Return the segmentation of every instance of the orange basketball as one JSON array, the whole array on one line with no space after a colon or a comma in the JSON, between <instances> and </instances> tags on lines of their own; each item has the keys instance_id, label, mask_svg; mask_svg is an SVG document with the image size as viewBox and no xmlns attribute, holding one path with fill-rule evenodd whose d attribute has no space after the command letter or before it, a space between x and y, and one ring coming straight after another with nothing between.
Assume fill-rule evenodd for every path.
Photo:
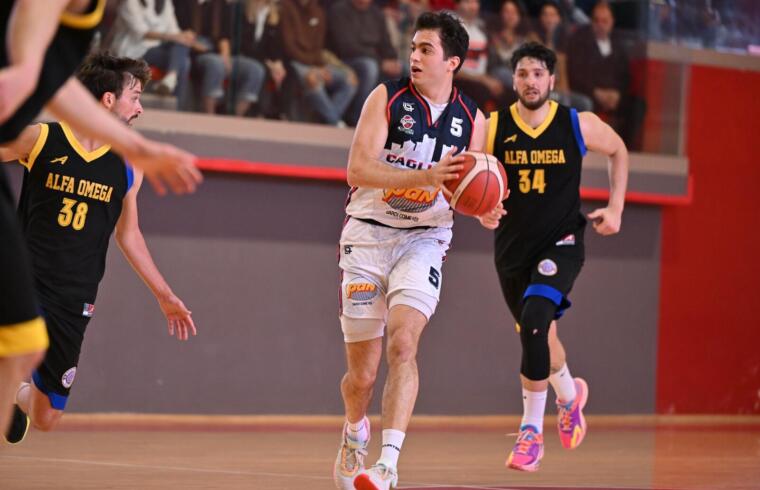
<instances>
[{"instance_id":1,"label":"orange basketball","mask_svg":"<svg viewBox=\"0 0 760 490\"><path fill-rule=\"evenodd\" d=\"M478 216L491 210L503 199L507 192L507 177L502 164L492 155L481 152L464 152L460 155L465 157L463 170L459 172L459 179L447 181L445 185L452 195L449 201L451 207L461 214L472 216Z\"/></svg>"}]
</instances>

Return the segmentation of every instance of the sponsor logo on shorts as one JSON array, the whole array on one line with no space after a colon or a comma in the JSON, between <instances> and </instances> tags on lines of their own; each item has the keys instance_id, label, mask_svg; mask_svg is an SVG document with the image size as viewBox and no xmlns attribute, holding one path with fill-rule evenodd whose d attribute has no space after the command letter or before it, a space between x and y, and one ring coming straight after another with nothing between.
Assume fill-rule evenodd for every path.
<instances>
[{"instance_id":1,"label":"sponsor logo on shorts","mask_svg":"<svg viewBox=\"0 0 760 490\"><path fill-rule=\"evenodd\" d=\"M553 276L557 274L558 268L556 263L550 259L543 259L538 265L537 269L539 273L545 276Z\"/></svg>"},{"instance_id":2,"label":"sponsor logo on shorts","mask_svg":"<svg viewBox=\"0 0 760 490\"><path fill-rule=\"evenodd\" d=\"M378 293L377 286L374 284L366 282L351 282L346 287L346 295L349 300L360 302L366 302L375 298Z\"/></svg>"},{"instance_id":3,"label":"sponsor logo on shorts","mask_svg":"<svg viewBox=\"0 0 760 490\"><path fill-rule=\"evenodd\" d=\"M431 208L435 203L440 191L439 189L430 190L419 188L414 188L410 189L383 189L383 201L393 208L399 211L413 213L423 212Z\"/></svg>"},{"instance_id":4,"label":"sponsor logo on shorts","mask_svg":"<svg viewBox=\"0 0 760 490\"><path fill-rule=\"evenodd\" d=\"M62 377L61 380L62 385L67 389L71 387L74 381L76 374L76 367L72 367L65 372Z\"/></svg>"},{"instance_id":5,"label":"sponsor logo on shorts","mask_svg":"<svg viewBox=\"0 0 760 490\"><path fill-rule=\"evenodd\" d=\"M83 310L82 315L86 317L93 317L95 309L95 305L94 304L84 303L83 306Z\"/></svg>"},{"instance_id":6,"label":"sponsor logo on shorts","mask_svg":"<svg viewBox=\"0 0 760 490\"><path fill-rule=\"evenodd\" d=\"M573 234L569 234L565 236L561 239L562 240L557 241L555 245L558 246L571 246L575 245L575 235Z\"/></svg>"},{"instance_id":7,"label":"sponsor logo on shorts","mask_svg":"<svg viewBox=\"0 0 760 490\"><path fill-rule=\"evenodd\" d=\"M347 255L351 254L352 252L352 245L344 245L344 254Z\"/></svg>"}]
</instances>

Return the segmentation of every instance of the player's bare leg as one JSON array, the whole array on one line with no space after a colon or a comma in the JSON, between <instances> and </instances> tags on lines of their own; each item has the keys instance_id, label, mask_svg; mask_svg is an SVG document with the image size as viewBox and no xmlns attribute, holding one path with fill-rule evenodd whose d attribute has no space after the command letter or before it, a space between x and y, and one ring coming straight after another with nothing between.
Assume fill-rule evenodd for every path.
<instances>
[{"instance_id":1,"label":"player's bare leg","mask_svg":"<svg viewBox=\"0 0 760 490\"><path fill-rule=\"evenodd\" d=\"M416 358L419 341L428 319L419 311L406 305L395 305L389 312L387 330L388 334L387 359L389 370L384 389L382 405L383 439L381 456L374 466L357 477L354 484L358 489L386 489L396 485L398 477L396 468L400 451L418 394L419 380Z\"/></svg>"}]
</instances>

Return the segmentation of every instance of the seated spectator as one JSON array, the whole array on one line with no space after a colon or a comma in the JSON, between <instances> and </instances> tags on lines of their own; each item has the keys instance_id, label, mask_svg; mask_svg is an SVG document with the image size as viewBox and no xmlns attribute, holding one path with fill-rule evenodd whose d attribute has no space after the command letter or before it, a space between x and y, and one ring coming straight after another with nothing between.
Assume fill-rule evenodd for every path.
<instances>
[{"instance_id":1,"label":"seated spectator","mask_svg":"<svg viewBox=\"0 0 760 490\"><path fill-rule=\"evenodd\" d=\"M547 0L543 5L541 9L537 28L531 36L534 41L542 43L556 52L557 60L555 71L555 86L552 94L552 98L565 105L573 107L580 111L587 111L592 110L593 106L591 99L583 94L571 91L569 84L567 69L567 59L568 31L557 3L551 0Z\"/></svg>"},{"instance_id":2,"label":"seated spectator","mask_svg":"<svg viewBox=\"0 0 760 490\"><path fill-rule=\"evenodd\" d=\"M633 147L635 135L643 119L644 107L642 101L631 96L628 92L630 78L628 58L621 40L613 30L614 18L610 6L605 2L600 2L593 8L591 25L579 29L573 36L569 45L568 60L569 82L572 89L587 96L592 99L595 112L604 117L621 136L629 147Z\"/></svg>"},{"instance_id":3,"label":"seated spectator","mask_svg":"<svg viewBox=\"0 0 760 490\"><path fill-rule=\"evenodd\" d=\"M383 12L369 0L341 0L330 6L328 18L328 48L355 71L358 81L357 91L345 117L346 122L352 126L356 126L364 101L380 80L398 78L401 74L401 65L391 43Z\"/></svg>"},{"instance_id":4,"label":"seated spectator","mask_svg":"<svg viewBox=\"0 0 760 490\"><path fill-rule=\"evenodd\" d=\"M394 49L397 58L401 64L401 76L409 76L409 70L410 47L414 32L414 28L416 20L421 13L430 10L428 0L391 0L383 8L386 19L386 25L388 29L391 43Z\"/></svg>"},{"instance_id":5,"label":"seated spectator","mask_svg":"<svg viewBox=\"0 0 760 490\"><path fill-rule=\"evenodd\" d=\"M500 80L488 74L488 38L484 29L484 24L480 16L480 5L479 0L456 0L457 7L456 12L469 36L469 42L467 54L460 70L455 79L455 84L476 102L479 108L485 113L507 104L507 89Z\"/></svg>"},{"instance_id":6,"label":"seated spectator","mask_svg":"<svg viewBox=\"0 0 760 490\"><path fill-rule=\"evenodd\" d=\"M134 58L142 58L150 65L164 71L164 76L158 83L157 89L160 93L176 95L179 102L185 97L190 65L190 49L205 51L207 47L196 42L196 35L192 30L180 31L177 21L172 0L123 0L119 6L110 49L118 56Z\"/></svg>"},{"instance_id":7,"label":"seated spectator","mask_svg":"<svg viewBox=\"0 0 760 490\"><path fill-rule=\"evenodd\" d=\"M194 59L194 70L201 76L200 91L204 112L214 114L225 93L225 80L229 81L228 88L231 96L232 112L236 115L241 116L247 113L252 103L257 101L267 72L260 62L247 57L232 53L231 41L237 20L242 13L238 3L231 3L226 0L193 0L182 4L188 9L190 26L198 33L199 41L207 44L209 50L200 54Z\"/></svg>"},{"instance_id":8,"label":"seated spectator","mask_svg":"<svg viewBox=\"0 0 760 490\"><path fill-rule=\"evenodd\" d=\"M500 80L503 86L508 89L513 87L513 74L511 64L512 53L525 42L528 29L525 20L525 12L519 0L504 0L501 6L497 31L491 35L489 49L488 71L490 75Z\"/></svg>"},{"instance_id":9,"label":"seated spectator","mask_svg":"<svg viewBox=\"0 0 760 490\"><path fill-rule=\"evenodd\" d=\"M286 76L286 71L282 46L281 27L281 8L279 0L243 0L242 21L240 27L240 55L259 62L266 68L269 89L264 94L260 95L260 113L265 116L278 117L283 113L282 102L282 86Z\"/></svg>"},{"instance_id":10,"label":"seated spectator","mask_svg":"<svg viewBox=\"0 0 760 490\"><path fill-rule=\"evenodd\" d=\"M284 54L304 90L306 99L313 110L328 124L339 126L345 126L342 118L356 91L356 81L353 72L328 61L325 50L326 18L324 11L316 0L283 0L281 28Z\"/></svg>"}]
</instances>

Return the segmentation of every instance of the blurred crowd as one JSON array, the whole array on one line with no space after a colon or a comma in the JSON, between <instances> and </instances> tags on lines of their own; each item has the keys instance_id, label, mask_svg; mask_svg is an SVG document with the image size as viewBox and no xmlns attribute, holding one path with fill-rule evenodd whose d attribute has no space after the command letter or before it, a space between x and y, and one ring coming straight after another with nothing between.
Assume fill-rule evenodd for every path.
<instances>
[{"instance_id":1,"label":"blurred crowd","mask_svg":"<svg viewBox=\"0 0 760 490\"><path fill-rule=\"evenodd\" d=\"M644 114L644 102L632 92L628 51L631 37L616 27L615 11L620 5L603 0L122 0L111 3L98 48L123 56L144 58L152 67L154 81L149 90L171 99L178 110L317 122L338 126L355 126L366 96L381 81L408 75L408 53L415 19L422 11L446 9L459 15L471 38L463 68L454 81L487 113L515 101L510 60L513 51L526 41L539 41L558 53L554 99L581 110L595 111L612 125L630 145L634 143ZM679 1L687 4L689 0L654 0L649 7L649 24L657 25L656 34L665 37L679 28L670 21ZM692 0L709 6L706 23L718 25L719 14L709 0Z\"/></svg>"}]
</instances>

